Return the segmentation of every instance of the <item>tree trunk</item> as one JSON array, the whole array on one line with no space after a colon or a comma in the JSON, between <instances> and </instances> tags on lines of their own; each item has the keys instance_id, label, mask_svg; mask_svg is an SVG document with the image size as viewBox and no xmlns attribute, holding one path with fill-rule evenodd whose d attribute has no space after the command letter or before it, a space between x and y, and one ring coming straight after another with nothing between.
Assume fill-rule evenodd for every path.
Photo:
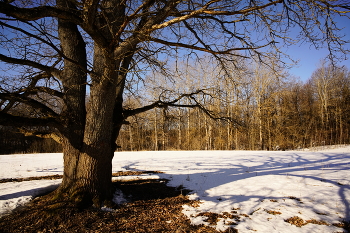
<instances>
[{"instance_id":1,"label":"tree trunk","mask_svg":"<svg viewBox=\"0 0 350 233\"><path fill-rule=\"evenodd\" d=\"M182 112L181 114L181 110L179 107L178 112L178 117L179 115L178 124L178 148L176 149L181 150L182 148L182 139L181 124L182 126L181 118Z\"/></svg>"},{"instance_id":2,"label":"tree trunk","mask_svg":"<svg viewBox=\"0 0 350 233\"><path fill-rule=\"evenodd\" d=\"M87 113L82 116L74 113L79 111L85 113L85 106L74 106L79 109L67 107L67 127L64 131L63 147L64 157L64 175L62 184L58 190L58 194L68 194L68 199L88 207L92 204L99 206L106 200L112 200L112 184L111 180L112 170L112 162L115 146L114 137L117 137L120 126L122 122L114 122L112 118L117 117L117 121L123 121L116 112L121 110L115 107L115 101L105 101L106 99L111 100L116 100L118 95L117 90L122 91L122 88L117 89L118 84L117 79L118 75L114 67L116 63L105 51L95 46L94 63L94 73L91 74L92 84L90 88L90 98ZM76 95L71 98L66 94L68 96L66 106L74 105L77 100ZM67 93L71 93L70 88L75 89L79 86L85 86L72 83L67 86ZM85 91L81 89L79 93L84 93L83 103L85 103ZM66 80L78 80L71 76Z\"/></svg>"},{"instance_id":3,"label":"tree trunk","mask_svg":"<svg viewBox=\"0 0 350 233\"><path fill-rule=\"evenodd\" d=\"M158 151L159 147L158 149L158 133L157 126L158 128L157 115L157 110L155 110L154 113L155 114L154 117L155 115L154 120L154 139L155 137L154 142L154 150L157 151Z\"/></svg>"},{"instance_id":4,"label":"tree trunk","mask_svg":"<svg viewBox=\"0 0 350 233\"><path fill-rule=\"evenodd\" d=\"M71 153L64 153L64 175L62 184L58 190L59 194L65 193L68 194L68 198L83 207L93 204L97 207L100 207L105 200L112 200L112 184L111 180L112 168L111 162L113 157L113 153L110 153L111 149L110 145L100 142L100 144L97 143L86 146L85 152L83 152L78 155Z\"/></svg>"},{"instance_id":5,"label":"tree trunk","mask_svg":"<svg viewBox=\"0 0 350 233\"><path fill-rule=\"evenodd\" d=\"M61 190L68 192L73 200L84 205L92 205L91 200L96 206L100 206L104 201L112 199L112 184L111 180L112 170L112 161L114 153L114 142L112 139L114 101L103 101L106 99L116 99L115 85L112 84L107 77L111 77L111 70L106 67L100 82L93 83L91 90L91 97L86 119L86 123L85 127L83 145L82 149L78 152L72 148L71 143L67 142L65 146L64 155L64 175Z\"/></svg>"}]
</instances>

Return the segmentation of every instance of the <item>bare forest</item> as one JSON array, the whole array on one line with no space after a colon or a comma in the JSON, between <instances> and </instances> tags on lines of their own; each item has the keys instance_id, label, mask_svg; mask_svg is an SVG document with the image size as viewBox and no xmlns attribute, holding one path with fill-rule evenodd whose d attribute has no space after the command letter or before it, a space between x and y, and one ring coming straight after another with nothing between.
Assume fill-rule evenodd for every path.
<instances>
[{"instance_id":1,"label":"bare forest","mask_svg":"<svg viewBox=\"0 0 350 233\"><path fill-rule=\"evenodd\" d=\"M347 67L335 67L322 62L307 81L302 81L290 74L285 70L274 71L263 64L244 64L239 69L232 67L230 78L221 73L215 65L207 66L216 62L207 60L198 65L184 64L176 64L175 71L176 77L168 78L159 74L154 77L150 75L146 78L148 85L134 83L143 95L136 96L130 91L126 93L128 101L124 104L129 108L136 108L160 98L153 93L161 92L174 95L184 92L197 92L202 95L201 104L206 106L205 112L198 104L193 107L171 107L151 110L128 118L122 128L117 142L119 146L118 151L167 150L286 150L335 144L349 144L350 114L350 73ZM6 128L2 128L1 153L61 152L61 145L50 139L42 139L35 137L29 137L9 132ZM187 98L182 105L193 104L194 99Z\"/></svg>"},{"instance_id":2,"label":"bare forest","mask_svg":"<svg viewBox=\"0 0 350 233\"><path fill-rule=\"evenodd\" d=\"M203 67L193 68L185 74L186 80L186 88L192 88L195 92L197 84L204 85L205 99L203 100L209 112L202 111L201 107L193 108L179 108L155 109L128 119L129 124L122 127L118 143L122 150L264 150L286 150L325 145L349 143L350 115L350 74L347 68L335 68L323 63L305 83L301 81L284 71L273 72L262 65L247 65L236 76L234 80L222 78L213 79L212 76L221 76L214 70L207 70ZM165 86L164 89L168 91L175 86ZM135 100L130 105L137 105L139 101ZM180 86L174 89L184 88Z\"/></svg>"}]
</instances>

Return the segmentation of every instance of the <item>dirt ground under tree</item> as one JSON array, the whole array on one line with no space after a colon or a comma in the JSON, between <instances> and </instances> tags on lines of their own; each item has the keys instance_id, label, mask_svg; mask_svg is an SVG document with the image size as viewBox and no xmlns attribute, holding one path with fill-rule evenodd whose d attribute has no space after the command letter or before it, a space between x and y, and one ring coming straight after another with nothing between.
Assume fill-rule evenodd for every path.
<instances>
[{"instance_id":1,"label":"dirt ground under tree","mask_svg":"<svg viewBox=\"0 0 350 233\"><path fill-rule=\"evenodd\" d=\"M190 200L186 197L188 190L170 187L166 185L166 180L134 180L132 181L122 181L114 182L115 188L121 190L124 195L128 197L129 202L116 207L114 211L104 211L96 208L80 209L71 203L60 201L52 201L52 194L48 194L44 196L38 197L27 205L16 210L9 215L5 216L0 219L0 232L97 232L128 232L132 233L143 232L172 232L176 233L189 232L217 232L214 228L202 225L195 226L191 224L189 219L182 212L182 205L198 205L198 202ZM234 229L230 228L225 232L238 232ZM113 174L116 176L126 174Z\"/></svg>"}]
</instances>

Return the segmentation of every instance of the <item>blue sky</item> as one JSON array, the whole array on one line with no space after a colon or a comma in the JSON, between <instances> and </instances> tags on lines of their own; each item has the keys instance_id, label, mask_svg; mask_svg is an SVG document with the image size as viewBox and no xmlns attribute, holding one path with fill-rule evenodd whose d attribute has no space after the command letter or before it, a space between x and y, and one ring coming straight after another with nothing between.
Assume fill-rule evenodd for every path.
<instances>
[{"instance_id":1,"label":"blue sky","mask_svg":"<svg viewBox=\"0 0 350 233\"><path fill-rule=\"evenodd\" d=\"M305 82L309 79L314 71L319 67L321 60L325 58L329 53L327 49L316 50L315 48L310 47L309 43L301 46L296 45L294 46L290 46L286 51L292 58L299 61L298 65L297 65L289 70L289 73L297 77L300 77L301 80ZM336 64L342 66L344 65L347 66L350 71L350 57L348 54L348 59ZM348 49L350 49L350 45L348 45Z\"/></svg>"},{"instance_id":2,"label":"blue sky","mask_svg":"<svg viewBox=\"0 0 350 233\"><path fill-rule=\"evenodd\" d=\"M291 46L282 50L288 54L291 58L295 60L299 60L299 64L293 68L289 69L289 73L297 77L300 77L301 80L305 82L309 79L314 71L319 67L321 60L325 58L329 53L327 49L323 49L317 50L308 43L303 43L305 44ZM344 39L350 41L350 20L347 20L344 18L338 20L339 26L341 28L343 28L341 34L345 35ZM346 65L350 71L350 53L347 56L348 59L338 63L336 64L340 66ZM350 50L350 44L343 48Z\"/></svg>"}]
</instances>

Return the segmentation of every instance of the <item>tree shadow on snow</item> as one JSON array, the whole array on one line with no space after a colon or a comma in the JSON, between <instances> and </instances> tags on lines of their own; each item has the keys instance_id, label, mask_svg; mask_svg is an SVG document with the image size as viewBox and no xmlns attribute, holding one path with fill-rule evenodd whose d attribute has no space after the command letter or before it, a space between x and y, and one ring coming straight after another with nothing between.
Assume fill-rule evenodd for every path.
<instances>
[{"instance_id":1,"label":"tree shadow on snow","mask_svg":"<svg viewBox=\"0 0 350 233\"><path fill-rule=\"evenodd\" d=\"M192 191L178 187L172 187L167 185L169 180L165 179L141 179L143 180L122 181L118 181L113 183L115 188L121 191L128 202L143 200L163 199L171 197L176 197L180 195L186 195Z\"/></svg>"},{"instance_id":2,"label":"tree shadow on snow","mask_svg":"<svg viewBox=\"0 0 350 233\"><path fill-rule=\"evenodd\" d=\"M186 160L187 164L179 170L178 174L171 174L167 173L165 177L170 178L170 185L180 185L179 188L186 187L195 190L200 200L215 202L218 205L224 201L230 201L236 204L254 199L256 199L256 205L252 207L252 212L257 209L262 200L277 200L293 198L287 192L285 196L281 195L277 196L275 181L273 176L283 176L288 183L288 178L299 178L306 188L311 189L315 186L326 186L339 190L330 193L337 193L337 196L329 196L328 190L323 193L317 192L316 194L330 200L340 200L346 208L341 210L344 214L344 220L350 221L350 207L349 200L346 195L350 195L350 187L349 183L340 182L335 179L327 178L327 174L333 173L342 170L350 169L349 164L344 159L350 159L349 154L329 153L314 152L318 155L317 159L307 160L307 156L303 157L303 152L285 154L278 155L279 152L257 152L256 157L249 157L239 160L233 159L237 164L230 162L226 159L225 162L206 161L204 162L193 162L189 164L191 160ZM226 185L232 185L240 191L232 195L228 192L221 192L215 193L215 188ZM313 197L304 196L305 200L299 201L299 204L303 204L303 201L309 201L308 206L304 205L305 208L311 208L316 213L320 212L317 206L323 203L311 203ZM245 187L243 182L249 179L256 179L256 187ZM271 175L271 186L262 184L259 184L259 178L266 178ZM137 168L137 162L128 167ZM215 164L214 168L210 168L210 164ZM336 213L336 206L331 212ZM255 195L259 192L264 195ZM263 159L258 157L263 155ZM294 201L298 202L297 197ZM346 177L338 177L344 179ZM224 186L221 190L225 190ZM140 189L140 193L144 192ZM268 155L273 153L273 156ZM315 172L320 174L315 175ZM283 189L283 182L281 186Z\"/></svg>"}]
</instances>

